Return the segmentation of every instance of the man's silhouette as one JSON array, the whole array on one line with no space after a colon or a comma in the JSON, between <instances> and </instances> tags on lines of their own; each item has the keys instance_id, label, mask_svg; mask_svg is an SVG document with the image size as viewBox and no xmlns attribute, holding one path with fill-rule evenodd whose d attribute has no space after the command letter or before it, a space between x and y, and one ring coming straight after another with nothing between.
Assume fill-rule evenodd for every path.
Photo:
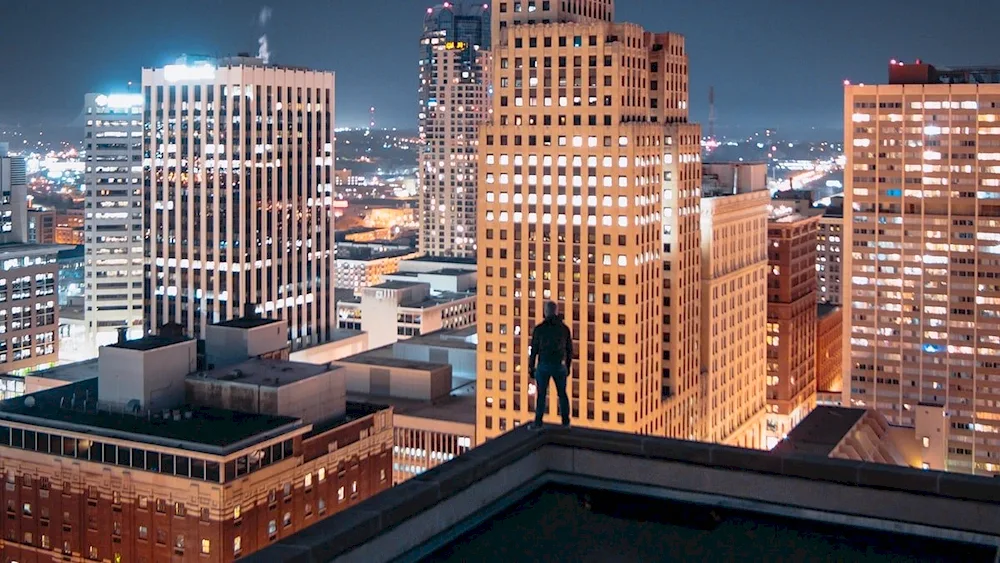
<instances>
[{"instance_id":1,"label":"man's silhouette","mask_svg":"<svg viewBox=\"0 0 1000 563\"><path fill-rule=\"evenodd\" d=\"M534 428L541 428L546 407L547 395L550 380L554 380L559 400L559 407L563 426L570 426L569 400L566 389L568 377L571 369L573 353L572 337L570 329L566 326L558 312L558 304L550 301L544 304L544 321L536 326L532 335L529 362L529 377L537 382L537 396Z\"/></svg>"}]
</instances>

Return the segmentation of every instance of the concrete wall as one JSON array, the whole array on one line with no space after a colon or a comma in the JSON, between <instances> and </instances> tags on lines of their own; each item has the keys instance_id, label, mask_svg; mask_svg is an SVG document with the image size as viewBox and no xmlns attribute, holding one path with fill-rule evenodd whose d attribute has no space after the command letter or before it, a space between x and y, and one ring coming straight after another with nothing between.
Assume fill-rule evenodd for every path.
<instances>
[{"instance_id":1,"label":"concrete wall","mask_svg":"<svg viewBox=\"0 0 1000 563\"><path fill-rule=\"evenodd\" d=\"M98 391L101 402L123 406L133 399L138 399L144 409L153 410L175 407L185 401L185 377L197 369L197 341L189 340L149 350L137 350L112 346L101 347L99 354L99 375Z\"/></svg>"},{"instance_id":2,"label":"concrete wall","mask_svg":"<svg viewBox=\"0 0 1000 563\"><path fill-rule=\"evenodd\" d=\"M370 348L368 344L368 333L362 332L355 335L328 343L308 348L291 354L289 359L292 361L315 364L325 364L368 351Z\"/></svg>"},{"instance_id":3,"label":"concrete wall","mask_svg":"<svg viewBox=\"0 0 1000 563\"><path fill-rule=\"evenodd\" d=\"M299 418L308 423L314 423L324 419L341 417L346 414L346 384L344 374L338 369L334 369L325 373L307 379L284 385L277 390L277 414Z\"/></svg>"},{"instance_id":4,"label":"concrete wall","mask_svg":"<svg viewBox=\"0 0 1000 563\"><path fill-rule=\"evenodd\" d=\"M248 329L217 325L207 326L205 334L207 362L217 367L221 367L238 363L250 358L277 351L288 347L287 322L283 320Z\"/></svg>"},{"instance_id":5,"label":"concrete wall","mask_svg":"<svg viewBox=\"0 0 1000 563\"><path fill-rule=\"evenodd\" d=\"M446 395L451 391L452 375L451 365L431 368L406 368L337 362L332 365L341 367L345 377L347 392L383 397L429 401Z\"/></svg>"},{"instance_id":6,"label":"concrete wall","mask_svg":"<svg viewBox=\"0 0 1000 563\"><path fill-rule=\"evenodd\" d=\"M465 382L476 379L476 350L427 345L419 342L405 341L398 341L392 348L394 358L434 363L445 363L451 365L453 379L459 379Z\"/></svg>"}]
</instances>

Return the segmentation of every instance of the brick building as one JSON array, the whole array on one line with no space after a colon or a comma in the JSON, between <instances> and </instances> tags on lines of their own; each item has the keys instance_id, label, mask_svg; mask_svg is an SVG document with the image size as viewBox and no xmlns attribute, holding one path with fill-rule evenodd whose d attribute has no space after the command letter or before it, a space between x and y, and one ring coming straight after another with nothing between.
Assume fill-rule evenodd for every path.
<instances>
[{"instance_id":1,"label":"brick building","mask_svg":"<svg viewBox=\"0 0 1000 563\"><path fill-rule=\"evenodd\" d=\"M100 349L98 376L0 403L0 470L3 476L2 504L7 512L3 534L5 560L26 563L88 560L149 563L164 561L227 562L261 549L392 485L392 408L347 402L343 376L334 368L270 359L288 345L284 321L242 322L223 326L227 333L207 340L225 343L227 353L207 356L225 359L228 365L201 370L197 341L180 337L160 336L120 342Z\"/></svg>"},{"instance_id":2,"label":"brick building","mask_svg":"<svg viewBox=\"0 0 1000 563\"><path fill-rule=\"evenodd\" d=\"M843 344L842 324L843 314L842 308L826 304L818 304L817 309L816 352L816 377L817 393L836 394L841 394L843 390L842 366Z\"/></svg>"}]
</instances>

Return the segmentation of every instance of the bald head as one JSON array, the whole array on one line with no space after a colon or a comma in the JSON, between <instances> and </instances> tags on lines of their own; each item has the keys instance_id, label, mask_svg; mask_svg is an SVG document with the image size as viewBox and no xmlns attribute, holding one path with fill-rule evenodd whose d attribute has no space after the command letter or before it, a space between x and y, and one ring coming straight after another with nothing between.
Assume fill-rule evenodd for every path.
<instances>
[{"instance_id":1,"label":"bald head","mask_svg":"<svg viewBox=\"0 0 1000 563\"><path fill-rule=\"evenodd\" d=\"M554 318L559 315L559 311L558 304L552 301L547 301L544 305L543 312L546 319Z\"/></svg>"}]
</instances>

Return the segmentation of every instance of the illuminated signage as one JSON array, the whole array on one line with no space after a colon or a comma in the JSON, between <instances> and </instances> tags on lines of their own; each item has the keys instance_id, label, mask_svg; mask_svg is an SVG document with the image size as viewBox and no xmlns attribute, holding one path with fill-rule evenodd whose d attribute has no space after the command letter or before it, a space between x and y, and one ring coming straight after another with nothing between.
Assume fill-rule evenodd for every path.
<instances>
[{"instance_id":1,"label":"illuminated signage","mask_svg":"<svg viewBox=\"0 0 1000 563\"><path fill-rule=\"evenodd\" d=\"M445 48L451 50L453 49L458 50L465 49L468 45L464 42L448 42L445 44Z\"/></svg>"},{"instance_id":2,"label":"illuminated signage","mask_svg":"<svg viewBox=\"0 0 1000 563\"><path fill-rule=\"evenodd\" d=\"M144 100L142 94L117 94L105 95L101 94L95 98L95 104L100 107L108 107L114 109L126 109L143 105Z\"/></svg>"},{"instance_id":3,"label":"illuminated signage","mask_svg":"<svg viewBox=\"0 0 1000 563\"><path fill-rule=\"evenodd\" d=\"M216 69L212 64L205 63L194 65L186 65L182 64L168 65L164 67L164 77L168 82L189 81L203 81L214 80Z\"/></svg>"}]
</instances>

